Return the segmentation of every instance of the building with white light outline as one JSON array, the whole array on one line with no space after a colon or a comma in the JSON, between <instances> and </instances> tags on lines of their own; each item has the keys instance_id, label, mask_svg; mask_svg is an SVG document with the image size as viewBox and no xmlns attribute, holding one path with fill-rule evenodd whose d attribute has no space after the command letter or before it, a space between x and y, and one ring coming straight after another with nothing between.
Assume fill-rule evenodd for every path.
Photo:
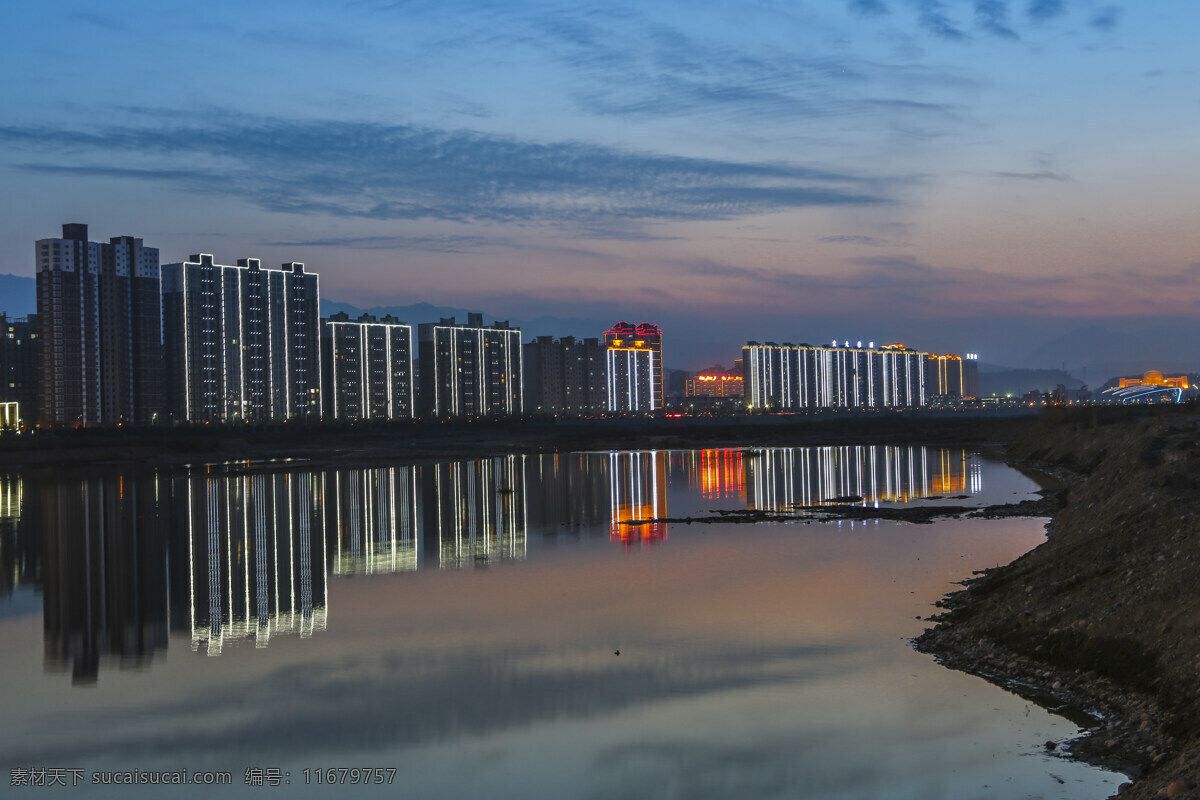
<instances>
[{"instance_id":1,"label":"building with white light outline","mask_svg":"<svg viewBox=\"0 0 1200 800\"><path fill-rule=\"evenodd\" d=\"M898 343L876 347L875 342L835 343L825 346L749 342L743 349L745 400L751 410L793 411L832 408L902 408L925 406L927 399L925 362L929 353L912 350Z\"/></svg>"},{"instance_id":2,"label":"building with white light outline","mask_svg":"<svg viewBox=\"0 0 1200 800\"><path fill-rule=\"evenodd\" d=\"M449 417L511 416L523 414L523 378L521 333L519 328L510 328L506 320L483 326L482 314L468 314L468 324L456 324L454 317L442 319L439 323L423 323L418 326L419 372L420 383L419 406L422 415Z\"/></svg>"},{"instance_id":3,"label":"building with white light outline","mask_svg":"<svg viewBox=\"0 0 1200 800\"><path fill-rule=\"evenodd\" d=\"M210 254L196 254L187 261L162 266L163 339L167 372L168 412L178 421L261 421L319 417L321 413L321 363L318 274L306 272L302 262L289 262L276 269L264 268L258 258L239 259L236 266L216 264Z\"/></svg>"},{"instance_id":4,"label":"building with white light outline","mask_svg":"<svg viewBox=\"0 0 1200 800\"><path fill-rule=\"evenodd\" d=\"M412 419L415 413L413 384L414 360L412 327L389 315L381 320L367 313L352 321L344 311L322 320L322 353L324 410L326 418L342 420L367 419Z\"/></svg>"}]
</instances>

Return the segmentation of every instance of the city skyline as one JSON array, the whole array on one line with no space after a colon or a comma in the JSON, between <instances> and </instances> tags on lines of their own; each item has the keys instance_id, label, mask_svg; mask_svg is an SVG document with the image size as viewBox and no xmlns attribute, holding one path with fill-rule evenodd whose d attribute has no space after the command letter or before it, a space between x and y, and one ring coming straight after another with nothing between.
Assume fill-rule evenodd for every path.
<instances>
[{"instance_id":1,"label":"city skyline","mask_svg":"<svg viewBox=\"0 0 1200 800\"><path fill-rule=\"evenodd\" d=\"M8 187L0 223L0 273L33 276L31 242L71 219L111 233L145 236L171 262L195 252L309 263L323 276L323 296L367 310L421 302L479 310L504 318L655 319L672 340L672 368L726 361L746 340L873 338L956 352L975 351L990 363L1080 367L1128 335L1153 368L1186 369L1197 304L1200 245L1189 215L1194 181L1186 132L1200 108L1192 86L1188 34L1200 11L1178 1L1147 8L1083 0L968 2L850 0L780 9L765 3L636 9L609 4L384 4L177 8L131 3L104 14L70 1L16 9L5 34L1 169ZM1108 333L1074 349L1046 343L1092 327Z\"/></svg>"}]
</instances>

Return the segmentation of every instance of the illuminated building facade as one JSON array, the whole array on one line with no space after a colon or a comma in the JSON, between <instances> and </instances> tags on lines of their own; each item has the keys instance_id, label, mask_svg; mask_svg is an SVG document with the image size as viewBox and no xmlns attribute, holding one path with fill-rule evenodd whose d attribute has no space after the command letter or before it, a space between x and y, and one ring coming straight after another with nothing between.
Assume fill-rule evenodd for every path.
<instances>
[{"instance_id":1,"label":"illuminated building facade","mask_svg":"<svg viewBox=\"0 0 1200 800\"><path fill-rule=\"evenodd\" d=\"M664 404L664 391L662 357L662 334L659 326L648 323L633 325L623 321L617 323L602 335L606 354L607 390L607 409L612 413L645 412L661 409Z\"/></svg>"},{"instance_id":2,"label":"illuminated building facade","mask_svg":"<svg viewBox=\"0 0 1200 800\"><path fill-rule=\"evenodd\" d=\"M12 428L22 419L27 425L35 422L37 413L38 339L36 314L25 318L10 318L0 312L0 404L17 404L10 414Z\"/></svg>"},{"instance_id":3,"label":"illuminated building facade","mask_svg":"<svg viewBox=\"0 0 1200 800\"><path fill-rule=\"evenodd\" d=\"M727 397L740 398L744 397L744 380L742 374L732 371L727 371L718 366L700 372L696 375L687 379L685 387L685 397L714 397L723 398Z\"/></svg>"},{"instance_id":4,"label":"illuminated building facade","mask_svg":"<svg viewBox=\"0 0 1200 800\"><path fill-rule=\"evenodd\" d=\"M263 268L259 259L240 259L236 266L216 264L210 254L197 254L182 262L163 266L162 295L169 412L178 421L262 421L321 416L320 377L319 277L297 262L284 263L280 269Z\"/></svg>"},{"instance_id":5,"label":"illuminated building facade","mask_svg":"<svg viewBox=\"0 0 1200 800\"><path fill-rule=\"evenodd\" d=\"M597 338L578 340L570 336L556 340L550 336L541 336L523 346L523 356L525 397L524 407L528 412L563 414L577 414L603 412L607 407L605 359L604 349Z\"/></svg>"},{"instance_id":6,"label":"illuminated building facade","mask_svg":"<svg viewBox=\"0 0 1200 800\"><path fill-rule=\"evenodd\" d=\"M34 248L37 274L39 423L45 425L153 423L161 412L163 397L159 250L145 247L141 239L125 236L112 238L109 243L89 242L87 224L64 224L62 238L38 240Z\"/></svg>"},{"instance_id":7,"label":"illuminated building facade","mask_svg":"<svg viewBox=\"0 0 1200 800\"><path fill-rule=\"evenodd\" d=\"M481 314L469 314L466 325L456 324L453 317L419 325L420 408L423 414L439 417L511 416L523 414L523 392L522 348L519 328L509 328L507 321L484 327Z\"/></svg>"},{"instance_id":8,"label":"illuminated building facade","mask_svg":"<svg viewBox=\"0 0 1200 800\"><path fill-rule=\"evenodd\" d=\"M1166 377L1156 369L1147 372L1140 378L1118 378L1118 386L1104 390L1099 396L1098 400L1113 401L1125 404L1163 402L1182 402L1185 390L1190 387L1186 376Z\"/></svg>"},{"instance_id":9,"label":"illuminated building facade","mask_svg":"<svg viewBox=\"0 0 1200 800\"><path fill-rule=\"evenodd\" d=\"M1190 387L1186 376L1172 377L1164 377L1161 371L1151 370L1139 378L1118 378L1118 388L1123 388L1137 386L1153 386L1186 389Z\"/></svg>"},{"instance_id":10,"label":"illuminated building facade","mask_svg":"<svg viewBox=\"0 0 1200 800\"><path fill-rule=\"evenodd\" d=\"M822 346L749 342L743 349L746 405L753 410L793 411L832 408L895 408L924 406L927 401L925 361L928 353L911 350L898 343L876 347L873 342L862 348L862 343Z\"/></svg>"},{"instance_id":11,"label":"illuminated building facade","mask_svg":"<svg viewBox=\"0 0 1200 800\"><path fill-rule=\"evenodd\" d=\"M927 393L930 397L937 397L949 399L960 399L966 396L963 363L963 359L956 355L942 355L930 354L927 358L925 364L926 373L925 382Z\"/></svg>"},{"instance_id":12,"label":"illuminated building facade","mask_svg":"<svg viewBox=\"0 0 1200 800\"><path fill-rule=\"evenodd\" d=\"M366 313L353 321L342 311L322 321L322 358L325 413L327 418L342 420L367 419L411 419L414 415L413 377L414 367L412 327L389 315L380 320Z\"/></svg>"}]
</instances>

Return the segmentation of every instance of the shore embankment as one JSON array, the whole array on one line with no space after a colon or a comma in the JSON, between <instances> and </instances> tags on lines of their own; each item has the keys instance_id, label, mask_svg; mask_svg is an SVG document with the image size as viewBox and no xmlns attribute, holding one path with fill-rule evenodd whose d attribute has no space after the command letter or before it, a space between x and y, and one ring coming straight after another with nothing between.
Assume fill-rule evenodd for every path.
<instances>
[{"instance_id":1,"label":"shore embankment","mask_svg":"<svg viewBox=\"0 0 1200 800\"><path fill-rule=\"evenodd\" d=\"M1047 541L1011 564L982 573L940 603L948 611L934 618L938 625L917 639L917 649L936 655L947 666L975 673L1059 711L1082 710L1093 714L1088 734L1069 745L1072 756L1126 771L1134 780L1120 787L1120 798L1200 798L1200 416L1194 408L1139 410L1093 408L1052 410L1017 438L1008 453L1018 467L1039 472L1047 486L1058 487L1060 507L1048 526Z\"/></svg>"}]
</instances>

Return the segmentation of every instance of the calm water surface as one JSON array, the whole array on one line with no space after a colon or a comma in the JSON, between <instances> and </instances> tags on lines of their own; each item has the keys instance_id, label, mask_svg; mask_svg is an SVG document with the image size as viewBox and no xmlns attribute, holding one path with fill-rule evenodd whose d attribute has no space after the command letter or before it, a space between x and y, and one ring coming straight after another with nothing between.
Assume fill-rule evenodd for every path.
<instances>
[{"instance_id":1,"label":"calm water surface","mask_svg":"<svg viewBox=\"0 0 1200 800\"><path fill-rule=\"evenodd\" d=\"M66 783L111 769L230 771L230 787L10 788L36 796L379 795L413 798L1103 798L1125 778L1045 755L1042 744L1075 735L1075 726L974 677L946 670L909 647L932 603L973 570L1008 562L1043 539L1041 520L944 520L931 525L852 523L687 524L658 521L728 509L778 509L856 494L867 504L987 504L1023 500L1037 487L1014 471L957 448L850 447L578 453L373 469L319 469L301 465L223 465L139 476L114 472L54 480L0 475L0 745L11 786L15 770L65 770ZM316 769L388 768L384 783L340 790L318 783Z\"/></svg>"}]
</instances>

